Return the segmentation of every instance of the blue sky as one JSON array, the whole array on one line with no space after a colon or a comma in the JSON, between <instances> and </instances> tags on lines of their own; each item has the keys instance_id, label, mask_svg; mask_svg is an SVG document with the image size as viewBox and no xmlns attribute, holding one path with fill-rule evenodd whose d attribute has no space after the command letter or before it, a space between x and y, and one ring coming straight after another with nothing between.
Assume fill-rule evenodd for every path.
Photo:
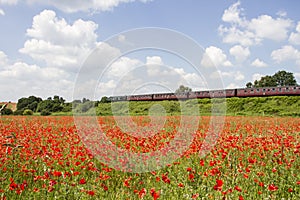
<instances>
[{"instance_id":1,"label":"blue sky","mask_svg":"<svg viewBox=\"0 0 300 200\"><path fill-rule=\"evenodd\" d=\"M0 47L0 101L15 101L24 96L35 95L44 98L55 95L59 95L71 101L74 97L74 86L79 73L86 60L93 50L100 45L105 46L106 57L118 57L109 67L107 74L97 79L83 83L83 88L97 85L95 97L100 97L104 95L131 94L138 91L142 93L149 92L167 92L176 89L179 84L187 84L195 90L210 88L207 83L206 76L195 71L184 61L169 53L156 50L143 50L124 55L118 48L106 41L117 35L124 43L128 39L119 33L133 29L147 27L157 27L175 31L192 39L203 48L199 55L205 66L205 58L209 58L214 64L215 71L222 82L224 88L244 87L247 82L252 81L266 75L271 75L280 70L286 70L294 73L298 83L300 83L300 2L292 0L212 0L208 1L200 0L91 0L83 1L75 0L71 1L11 0L0 0L0 24L1 28ZM171 39L166 36L166 41ZM86 96L93 98L90 94Z\"/></svg>"}]
</instances>

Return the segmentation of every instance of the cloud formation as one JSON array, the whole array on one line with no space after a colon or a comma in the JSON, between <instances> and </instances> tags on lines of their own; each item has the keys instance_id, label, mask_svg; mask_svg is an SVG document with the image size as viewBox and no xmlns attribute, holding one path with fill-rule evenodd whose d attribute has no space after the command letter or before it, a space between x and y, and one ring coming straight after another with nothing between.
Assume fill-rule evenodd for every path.
<instances>
[{"instance_id":1,"label":"cloud formation","mask_svg":"<svg viewBox=\"0 0 300 200\"><path fill-rule=\"evenodd\" d=\"M264 62L257 58L251 63L251 66L260 67L267 67L268 65Z\"/></svg>"},{"instance_id":2,"label":"cloud formation","mask_svg":"<svg viewBox=\"0 0 300 200\"><path fill-rule=\"evenodd\" d=\"M5 14L5 13L1 8L0 10L0 15L4 16Z\"/></svg>"},{"instance_id":3,"label":"cloud formation","mask_svg":"<svg viewBox=\"0 0 300 200\"><path fill-rule=\"evenodd\" d=\"M73 24L68 24L65 19L57 17L55 12L51 10L44 10L33 18L32 27L27 30L27 36L31 38L25 42L24 47L18 51L22 53L30 56L34 59L45 62L47 66L78 69L78 66L88 54L93 49L97 46L97 35L95 32L98 27L98 25L91 21L84 21L80 19L76 20Z\"/></svg>"},{"instance_id":4,"label":"cloud formation","mask_svg":"<svg viewBox=\"0 0 300 200\"><path fill-rule=\"evenodd\" d=\"M295 61L297 65L300 65L300 52L299 50L294 48L295 47L288 45L286 45L281 48L273 51L272 50L271 56L274 61L278 63L280 63L286 61L291 60Z\"/></svg>"},{"instance_id":5,"label":"cloud formation","mask_svg":"<svg viewBox=\"0 0 300 200\"><path fill-rule=\"evenodd\" d=\"M231 55L235 57L235 60L239 63L243 62L244 61L250 56L250 52L248 47L244 47L240 45L236 45L232 47L229 52L230 52Z\"/></svg>"},{"instance_id":6,"label":"cloud formation","mask_svg":"<svg viewBox=\"0 0 300 200\"><path fill-rule=\"evenodd\" d=\"M244 10L240 6L241 4L239 0L238 2L232 5L224 11L222 18L223 21L229 24L229 26L225 25L219 25L219 33L223 38L223 42L233 44L240 44L244 46L250 46L260 44L263 40L267 39L279 42L284 40L288 38L288 32L293 26L292 20L284 18L282 15L276 18L274 18L268 15L261 15L256 18L253 18L249 20L244 16Z\"/></svg>"},{"instance_id":7,"label":"cloud formation","mask_svg":"<svg viewBox=\"0 0 300 200\"><path fill-rule=\"evenodd\" d=\"M223 50L219 48L214 46L209 46L211 47L206 48L202 59L201 64L206 67L210 67L214 66L219 67L226 66L224 67L232 66L232 63L228 60L226 55L223 51Z\"/></svg>"},{"instance_id":8,"label":"cloud formation","mask_svg":"<svg viewBox=\"0 0 300 200\"><path fill-rule=\"evenodd\" d=\"M296 27L296 32L292 32L289 38L289 42L292 44L296 45L300 45L300 21L299 21Z\"/></svg>"}]
</instances>

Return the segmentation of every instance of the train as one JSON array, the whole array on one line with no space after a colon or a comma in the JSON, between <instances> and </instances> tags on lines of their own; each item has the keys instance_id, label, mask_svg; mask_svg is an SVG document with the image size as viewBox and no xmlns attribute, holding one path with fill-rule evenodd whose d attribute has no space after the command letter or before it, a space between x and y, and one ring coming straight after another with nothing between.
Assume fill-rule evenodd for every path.
<instances>
[{"instance_id":1,"label":"train","mask_svg":"<svg viewBox=\"0 0 300 200\"><path fill-rule=\"evenodd\" d=\"M295 96L300 95L300 86L299 85L295 86L291 86L273 87L251 88L226 89L220 90L195 91L178 93L166 93L148 94L117 96L112 96L107 99L112 102L125 101L151 101L174 100L186 100L191 99L214 98L219 98L242 97L253 97L276 96Z\"/></svg>"}]
</instances>

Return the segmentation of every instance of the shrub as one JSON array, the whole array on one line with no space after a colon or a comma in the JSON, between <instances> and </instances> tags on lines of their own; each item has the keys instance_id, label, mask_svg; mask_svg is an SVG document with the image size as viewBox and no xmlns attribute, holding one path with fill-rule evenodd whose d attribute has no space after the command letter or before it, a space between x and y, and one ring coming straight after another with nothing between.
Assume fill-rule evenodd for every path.
<instances>
[{"instance_id":1,"label":"shrub","mask_svg":"<svg viewBox=\"0 0 300 200\"><path fill-rule=\"evenodd\" d=\"M42 110L41 113L42 116L47 116L51 115L51 112L47 110Z\"/></svg>"},{"instance_id":2,"label":"shrub","mask_svg":"<svg viewBox=\"0 0 300 200\"><path fill-rule=\"evenodd\" d=\"M33 111L29 109L25 109L23 112L23 115L33 115Z\"/></svg>"}]
</instances>

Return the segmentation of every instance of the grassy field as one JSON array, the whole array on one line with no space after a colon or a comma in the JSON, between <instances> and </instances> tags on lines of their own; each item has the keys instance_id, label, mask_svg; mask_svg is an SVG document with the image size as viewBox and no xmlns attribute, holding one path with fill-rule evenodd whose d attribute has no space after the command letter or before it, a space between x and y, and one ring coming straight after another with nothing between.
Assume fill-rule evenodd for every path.
<instances>
[{"instance_id":1,"label":"grassy field","mask_svg":"<svg viewBox=\"0 0 300 200\"><path fill-rule=\"evenodd\" d=\"M52 116L50 117L24 116L7 117L1 116L0 121L0 139L1 143L0 152L0 199L7 199L300 199L300 118L280 117L226 117L223 129L219 133L216 143L206 156L199 154L204 148L204 138L209 135L210 116L199 117L199 122L195 131L191 134L192 140L187 149L175 160L169 163L160 169L142 173L129 172L130 168L126 160L113 156L105 155L108 151L98 147L99 142L94 134L95 128L88 126L80 130L75 125L73 117ZM137 116L131 118L137 127L135 135L122 130L114 118L109 116L96 119L106 136L115 147L142 154L162 150L179 134L181 125L181 118L176 116L169 116L164 119L163 126L158 128L151 124L149 117ZM126 170L118 170L111 166L111 165L127 166ZM184 144L184 141L176 146L175 152ZM92 121L93 117L83 117L83 120ZM126 123L129 117L118 118ZM167 152L161 151L163 162L164 156Z\"/></svg>"}]
</instances>

